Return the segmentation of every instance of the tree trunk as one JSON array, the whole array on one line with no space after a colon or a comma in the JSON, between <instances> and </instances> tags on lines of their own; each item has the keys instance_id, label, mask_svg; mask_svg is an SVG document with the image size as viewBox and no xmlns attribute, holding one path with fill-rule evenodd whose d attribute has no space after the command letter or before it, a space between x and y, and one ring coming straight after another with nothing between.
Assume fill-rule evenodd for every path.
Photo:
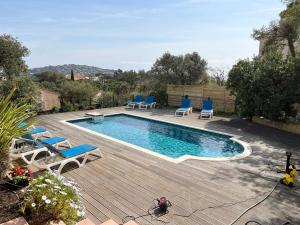
<instances>
[{"instance_id":1,"label":"tree trunk","mask_svg":"<svg viewBox=\"0 0 300 225\"><path fill-rule=\"evenodd\" d=\"M292 56L292 57L296 57L296 53L293 40L292 38L288 38L287 41L288 39L288 44L290 52Z\"/></svg>"},{"instance_id":2,"label":"tree trunk","mask_svg":"<svg viewBox=\"0 0 300 225\"><path fill-rule=\"evenodd\" d=\"M9 165L9 150L7 149L0 151L1 156L0 159L0 181L4 179L6 175L7 170Z\"/></svg>"}]
</instances>

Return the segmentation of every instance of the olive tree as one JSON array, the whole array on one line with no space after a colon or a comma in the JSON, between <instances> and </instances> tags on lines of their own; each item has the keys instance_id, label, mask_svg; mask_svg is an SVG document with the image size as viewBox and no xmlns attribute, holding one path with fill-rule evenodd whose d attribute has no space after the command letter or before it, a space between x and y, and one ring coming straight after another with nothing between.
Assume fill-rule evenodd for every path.
<instances>
[{"instance_id":1,"label":"olive tree","mask_svg":"<svg viewBox=\"0 0 300 225\"><path fill-rule=\"evenodd\" d=\"M24 46L15 38L10 35L5 34L0 36L0 75L7 77L8 79L12 79L13 77L18 76L22 73L26 72L27 71L27 67L23 58L29 54L29 50Z\"/></svg>"},{"instance_id":2,"label":"olive tree","mask_svg":"<svg viewBox=\"0 0 300 225\"><path fill-rule=\"evenodd\" d=\"M284 120L291 116L295 115L293 108L293 103L300 103L300 59L291 57L284 58L281 53L275 52L269 52L262 57L255 57L251 60L248 59L239 61L231 70L227 81L227 86L236 97L236 108L241 116L245 116L251 119L254 116L262 116L274 120Z\"/></svg>"},{"instance_id":3,"label":"olive tree","mask_svg":"<svg viewBox=\"0 0 300 225\"><path fill-rule=\"evenodd\" d=\"M152 68L152 72L156 75L158 79L168 84L175 84L188 85L198 83L203 83L207 81L207 64L206 60L202 59L197 52L192 52L194 53L176 56L169 53L165 53L158 59L157 59Z\"/></svg>"},{"instance_id":4,"label":"olive tree","mask_svg":"<svg viewBox=\"0 0 300 225\"><path fill-rule=\"evenodd\" d=\"M291 56L296 57L295 42L299 40L300 26L300 0L295 0L293 1L287 1L287 8L280 13L280 20L271 22L268 26L264 26L259 29L255 29L252 35L254 39L259 40L265 41L264 50L274 47L276 48L285 46L287 42Z\"/></svg>"}]
</instances>

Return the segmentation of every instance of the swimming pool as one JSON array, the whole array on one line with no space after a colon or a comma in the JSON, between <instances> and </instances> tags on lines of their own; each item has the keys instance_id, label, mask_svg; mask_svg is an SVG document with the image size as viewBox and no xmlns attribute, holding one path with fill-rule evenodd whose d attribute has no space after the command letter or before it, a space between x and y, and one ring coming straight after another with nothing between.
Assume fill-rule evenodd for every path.
<instances>
[{"instance_id":1,"label":"swimming pool","mask_svg":"<svg viewBox=\"0 0 300 225\"><path fill-rule=\"evenodd\" d=\"M110 137L132 145L141 149L155 153L155 155L159 154L175 161L179 159L186 159L188 155L193 158L197 157L210 159L215 158L223 159L238 156L244 152L244 146L237 141L233 140L231 136L208 131L150 119L124 114L118 114L114 115L105 116L103 120L96 123L90 118L79 119L66 121L66 122L83 129L87 131L92 131L92 133L97 133L106 137Z\"/></svg>"}]
</instances>

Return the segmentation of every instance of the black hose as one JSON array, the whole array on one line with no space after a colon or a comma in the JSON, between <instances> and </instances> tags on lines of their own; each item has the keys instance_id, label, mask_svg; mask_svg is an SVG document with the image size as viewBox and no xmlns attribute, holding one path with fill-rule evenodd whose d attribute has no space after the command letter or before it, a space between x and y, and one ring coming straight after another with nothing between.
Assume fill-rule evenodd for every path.
<instances>
[{"instance_id":1,"label":"black hose","mask_svg":"<svg viewBox=\"0 0 300 225\"><path fill-rule=\"evenodd\" d=\"M250 225L250 223L253 223L259 225L264 225L258 222L253 220L250 220L246 222L245 225Z\"/></svg>"}]
</instances>

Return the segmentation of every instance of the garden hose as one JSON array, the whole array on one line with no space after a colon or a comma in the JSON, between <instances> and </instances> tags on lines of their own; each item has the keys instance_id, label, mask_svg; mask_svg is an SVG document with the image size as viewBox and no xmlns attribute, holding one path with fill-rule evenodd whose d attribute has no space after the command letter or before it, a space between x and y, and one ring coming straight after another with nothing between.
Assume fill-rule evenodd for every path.
<instances>
[{"instance_id":1,"label":"garden hose","mask_svg":"<svg viewBox=\"0 0 300 225\"><path fill-rule=\"evenodd\" d=\"M228 225L232 225L234 224L245 214L253 208L255 207L267 199L274 191L280 182L279 180L277 183L276 181L276 183L272 189L266 196L256 203L245 210L237 217Z\"/></svg>"}]
</instances>

